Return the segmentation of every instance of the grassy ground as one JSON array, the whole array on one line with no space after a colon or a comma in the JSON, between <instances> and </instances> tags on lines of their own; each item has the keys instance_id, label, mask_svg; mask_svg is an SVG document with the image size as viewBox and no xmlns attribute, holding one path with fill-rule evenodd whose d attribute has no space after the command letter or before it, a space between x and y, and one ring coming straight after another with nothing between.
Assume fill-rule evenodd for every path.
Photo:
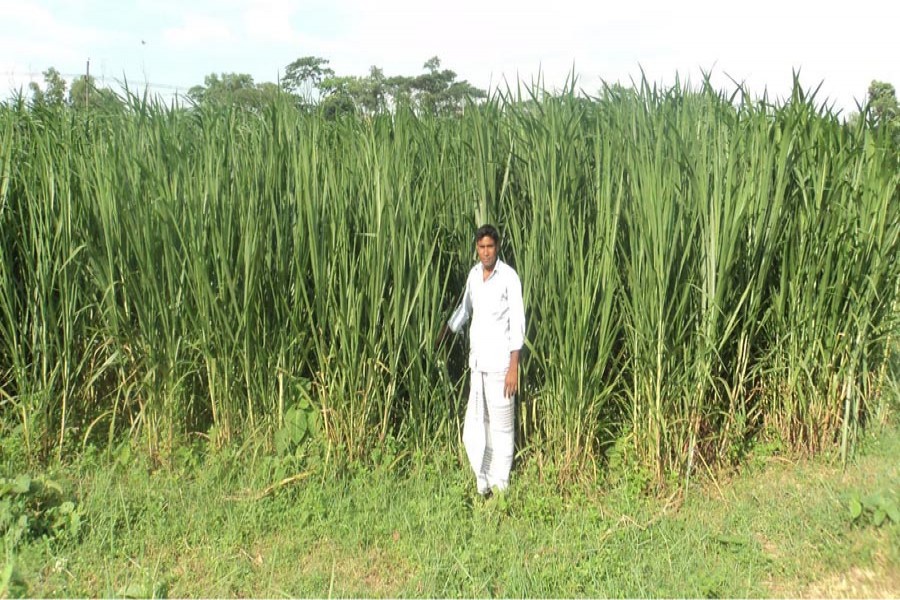
<instances>
[{"instance_id":1,"label":"grassy ground","mask_svg":"<svg viewBox=\"0 0 900 600\"><path fill-rule=\"evenodd\" d=\"M5 535L6 563L2 581L4 595L233 597L238 596L428 596L435 597L685 596L900 597L900 525L888 516L880 527L874 525L875 513L865 508L855 521L850 514L852 502L880 492L885 503L900 501L900 431L891 427L868 439L846 471L831 457L791 462L765 451L754 455L742 472L692 484L687 494L656 498L635 492L635 482L625 476L616 483L561 489L535 459L519 467L512 489L505 497L486 502L473 500L471 481L459 456L447 456L441 464L419 457L385 458L383 467L350 469L327 477L271 458L238 459L239 451L206 456L185 451L168 467L152 467L140 454L122 451L109 458L89 455L47 478L68 484L77 510L44 522L45 536L26 529L17 543L10 527ZM72 525L70 514L78 514L81 525Z\"/></svg>"}]
</instances>

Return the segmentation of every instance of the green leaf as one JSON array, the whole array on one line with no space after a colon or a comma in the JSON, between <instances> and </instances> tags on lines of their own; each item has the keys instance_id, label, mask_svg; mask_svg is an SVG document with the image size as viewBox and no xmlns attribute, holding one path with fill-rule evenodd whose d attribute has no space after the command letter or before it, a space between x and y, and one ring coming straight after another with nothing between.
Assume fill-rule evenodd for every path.
<instances>
[{"instance_id":1,"label":"green leaf","mask_svg":"<svg viewBox=\"0 0 900 600\"><path fill-rule=\"evenodd\" d=\"M880 527L884 522L887 515L886 511L882 508L878 508L874 513L873 518L873 523L876 527Z\"/></svg>"},{"instance_id":2,"label":"green leaf","mask_svg":"<svg viewBox=\"0 0 900 600\"><path fill-rule=\"evenodd\" d=\"M886 508L886 512L889 517L894 524L900 524L900 508L897 504L892 502Z\"/></svg>"},{"instance_id":3,"label":"green leaf","mask_svg":"<svg viewBox=\"0 0 900 600\"><path fill-rule=\"evenodd\" d=\"M309 433L312 435L316 435L319 431L319 412L313 411L307 415L308 427Z\"/></svg>"},{"instance_id":4,"label":"green leaf","mask_svg":"<svg viewBox=\"0 0 900 600\"><path fill-rule=\"evenodd\" d=\"M851 519L856 520L861 516L863 508L862 504L859 499L855 497L851 499L849 504Z\"/></svg>"},{"instance_id":5,"label":"green leaf","mask_svg":"<svg viewBox=\"0 0 900 600\"><path fill-rule=\"evenodd\" d=\"M279 455L284 455L290 448L290 437L286 428L281 428L275 434L275 444L276 450Z\"/></svg>"},{"instance_id":6,"label":"green leaf","mask_svg":"<svg viewBox=\"0 0 900 600\"><path fill-rule=\"evenodd\" d=\"M307 422L306 417L303 413L299 413L295 421L292 432L292 438L295 443L301 443L307 432Z\"/></svg>"},{"instance_id":7,"label":"green leaf","mask_svg":"<svg viewBox=\"0 0 900 600\"><path fill-rule=\"evenodd\" d=\"M23 494L28 493L31 487L31 478L26 475L20 475L15 481L12 488L12 492L19 494Z\"/></svg>"},{"instance_id":8,"label":"green leaf","mask_svg":"<svg viewBox=\"0 0 900 600\"><path fill-rule=\"evenodd\" d=\"M120 447L117 453L116 460L120 465L126 466L130 464L132 455L130 446L127 442Z\"/></svg>"},{"instance_id":9,"label":"green leaf","mask_svg":"<svg viewBox=\"0 0 900 600\"><path fill-rule=\"evenodd\" d=\"M285 428L292 429L296 427L299 420L303 418L303 414L296 407L292 407L294 408L289 409L285 415Z\"/></svg>"},{"instance_id":10,"label":"green leaf","mask_svg":"<svg viewBox=\"0 0 900 600\"><path fill-rule=\"evenodd\" d=\"M862 501L864 507L871 510L875 510L880 507L883 502L882 494L874 493L866 496Z\"/></svg>"},{"instance_id":11,"label":"green leaf","mask_svg":"<svg viewBox=\"0 0 900 600\"><path fill-rule=\"evenodd\" d=\"M76 512L71 513L69 520L69 530L70 534L75 535L80 531L81 523L81 519L80 515Z\"/></svg>"},{"instance_id":12,"label":"green leaf","mask_svg":"<svg viewBox=\"0 0 900 600\"><path fill-rule=\"evenodd\" d=\"M45 487L52 490L60 494L64 492L61 484L51 479L47 479L43 481L44 488Z\"/></svg>"}]
</instances>

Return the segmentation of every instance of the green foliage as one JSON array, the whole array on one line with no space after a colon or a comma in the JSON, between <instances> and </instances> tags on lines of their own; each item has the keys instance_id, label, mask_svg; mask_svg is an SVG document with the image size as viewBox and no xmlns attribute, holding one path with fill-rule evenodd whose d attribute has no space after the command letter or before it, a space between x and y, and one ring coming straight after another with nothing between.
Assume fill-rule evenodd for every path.
<instances>
[{"instance_id":1,"label":"green foliage","mask_svg":"<svg viewBox=\"0 0 900 600\"><path fill-rule=\"evenodd\" d=\"M11 422L0 420L0 456L4 462L0 466L6 473L18 472L27 468L29 462L33 457L29 456L29 450L27 446L24 442L24 427L21 423Z\"/></svg>"},{"instance_id":2,"label":"green foliage","mask_svg":"<svg viewBox=\"0 0 900 600\"><path fill-rule=\"evenodd\" d=\"M17 567L16 561L13 556L8 554L0 574L0 597L5 598L23 598L28 597L28 586Z\"/></svg>"},{"instance_id":3,"label":"green foliage","mask_svg":"<svg viewBox=\"0 0 900 600\"><path fill-rule=\"evenodd\" d=\"M308 397L302 397L297 403L286 411L282 426L276 430L274 435L275 449L280 456L284 456L294 454L299 446L307 439L318 434L319 422L319 414L314 408Z\"/></svg>"},{"instance_id":4,"label":"green foliage","mask_svg":"<svg viewBox=\"0 0 900 600\"><path fill-rule=\"evenodd\" d=\"M323 81L334 76L334 71L328 66L329 60L313 56L306 56L297 59L286 66L285 70L280 82L283 89L287 92L295 94L301 97L305 103L313 103L314 100L318 100L319 88Z\"/></svg>"},{"instance_id":5,"label":"green foliage","mask_svg":"<svg viewBox=\"0 0 900 600\"><path fill-rule=\"evenodd\" d=\"M44 84L44 89L34 82L29 83L29 88L32 94L32 101L35 108L40 109L44 108L59 109L64 106L66 99L66 82L55 68L52 67L43 72Z\"/></svg>"},{"instance_id":6,"label":"green foliage","mask_svg":"<svg viewBox=\"0 0 900 600\"><path fill-rule=\"evenodd\" d=\"M391 84L396 90L392 95L401 102L406 101L411 102L416 111L422 114L432 114L443 115L460 113L467 102L485 98L486 93L465 81L458 81L455 71L440 68L442 62L436 55L424 63L425 73L411 78L392 78Z\"/></svg>"},{"instance_id":7,"label":"green foliage","mask_svg":"<svg viewBox=\"0 0 900 600\"><path fill-rule=\"evenodd\" d=\"M255 84L251 75L239 73L225 73L219 74L213 73L204 77L204 84L191 87L187 96L194 102L200 105L220 107L233 107L245 110L253 110L258 111L272 103L281 90L276 84L268 83Z\"/></svg>"},{"instance_id":8,"label":"green foliage","mask_svg":"<svg viewBox=\"0 0 900 600\"><path fill-rule=\"evenodd\" d=\"M14 547L23 541L39 538L55 540L75 540L81 531L82 516L73 499L71 493L65 491L62 482L46 477L32 478L24 474L14 478L0 478L0 534L6 539L8 547Z\"/></svg>"},{"instance_id":9,"label":"green foliage","mask_svg":"<svg viewBox=\"0 0 900 600\"><path fill-rule=\"evenodd\" d=\"M69 107L81 112L91 112L97 114L119 113L125 110L125 103L115 92L110 89L98 86L95 78L89 75L78 76L72 81L71 88L67 91L67 82L55 68L52 67L43 72L44 82L43 90L36 82L29 83L29 89L31 93L31 106L35 111L60 110Z\"/></svg>"},{"instance_id":10,"label":"green foliage","mask_svg":"<svg viewBox=\"0 0 900 600\"><path fill-rule=\"evenodd\" d=\"M433 339L450 312L472 260L471 232L489 220L505 233L500 254L521 273L528 321L520 415L522 442L537 455L558 455L561 481L603 462L603 450L619 442L634 487L688 480L701 464L741 460L759 441L781 439L787 451L815 452L838 445L847 458L867 418L884 396L878 380L896 324L900 242L898 175L884 137L845 127L800 88L783 106L743 102L708 89L658 88L646 83L628 93L615 89L597 99L577 96L573 85L557 95L530 89L525 96L495 97L451 119L414 108L337 117L301 108L281 91L251 110L237 110L234 99L260 92L251 78L235 75L209 78L196 109L185 111L128 98L128 109L107 118L5 107L0 117L0 418L33 460L93 444L112 447L128 436L163 464L195 433L207 433L214 448L275 443L285 458L306 445L310 421L317 418L324 455L358 465L397 442L396 455L456 447L465 379L465 343L436 351ZM418 90L438 95L450 79L431 60Z\"/></svg>"},{"instance_id":11,"label":"green foliage","mask_svg":"<svg viewBox=\"0 0 900 600\"><path fill-rule=\"evenodd\" d=\"M623 436L616 440L614 444L608 446L605 452L606 466L606 480L613 489L618 489L630 498L637 498L646 493L651 487L653 480L652 474L646 464L642 464L635 455L631 441L627 437Z\"/></svg>"},{"instance_id":12,"label":"green foliage","mask_svg":"<svg viewBox=\"0 0 900 600\"><path fill-rule=\"evenodd\" d=\"M421 115L459 115L468 103L486 98L486 92L475 87L465 81L458 81L456 73L447 69L440 69L440 60L437 56L430 59L424 65L426 72L417 76L386 76L381 68L372 65L367 76L338 76L327 66L328 60L308 56L300 58L288 65L282 83L284 89L301 97L304 104L312 104L315 99L327 118L334 119L342 115L360 114L369 115L404 109L411 110Z\"/></svg>"},{"instance_id":13,"label":"green foliage","mask_svg":"<svg viewBox=\"0 0 900 600\"><path fill-rule=\"evenodd\" d=\"M877 492L863 496L855 494L847 501L851 520L861 524L870 524L876 527L881 527L888 519L896 525L900 525L900 504L895 496L886 492Z\"/></svg>"},{"instance_id":14,"label":"green foliage","mask_svg":"<svg viewBox=\"0 0 900 600\"><path fill-rule=\"evenodd\" d=\"M382 71L376 67L372 67L369 76L365 77L343 76L336 76L332 75L324 79L320 85L325 98L321 106L327 117L333 118L341 114L352 114L357 111L369 115L387 111L388 89Z\"/></svg>"},{"instance_id":15,"label":"green foliage","mask_svg":"<svg viewBox=\"0 0 900 600\"><path fill-rule=\"evenodd\" d=\"M134 582L128 583L117 591L115 596L119 598L138 599L148 598L157 599L163 599L168 598L168 583L164 580L157 581L145 578L145 581Z\"/></svg>"},{"instance_id":16,"label":"green foliage","mask_svg":"<svg viewBox=\"0 0 900 600\"><path fill-rule=\"evenodd\" d=\"M867 125L874 132L885 136L890 142L898 165L900 165L900 105L897 98L895 87L890 83L873 80L868 88L866 112L868 119Z\"/></svg>"},{"instance_id":17,"label":"green foliage","mask_svg":"<svg viewBox=\"0 0 900 600\"><path fill-rule=\"evenodd\" d=\"M897 118L900 118L900 108L894 86L889 83L877 81L872 81L868 91L868 101L874 123L877 125L890 123L896 125Z\"/></svg>"},{"instance_id":18,"label":"green foliage","mask_svg":"<svg viewBox=\"0 0 900 600\"><path fill-rule=\"evenodd\" d=\"M96 113L105 113L120 112L124 110L124 102L112 90L98 87L94 78L88 74L74 79L69 92L69 104L75 109L81 111L92 111Z\"/></svg>"}]
</instances>

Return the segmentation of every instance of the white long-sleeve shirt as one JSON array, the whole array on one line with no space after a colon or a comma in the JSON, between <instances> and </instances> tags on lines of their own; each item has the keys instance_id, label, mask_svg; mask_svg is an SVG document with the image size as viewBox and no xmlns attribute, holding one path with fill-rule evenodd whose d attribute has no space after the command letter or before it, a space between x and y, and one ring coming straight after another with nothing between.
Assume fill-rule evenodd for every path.
<instances>
[{"instance_id":1,"label":"white long-sleeve shirt","mask_svg":"<svg viewBox=\"0 0 900 600\"><path fill-rule=\"evenodd\" d=\"M471 317L469 366L473 371L490 372L503 372L509 368L510 353L521 349L524 343L525 319L521 282L514 269L498 259L488 280L483 279L484 268L480 262L473 267L468 275L463 300L448 322L449 328L456 334Z\"/></svg>"}]
</instances>

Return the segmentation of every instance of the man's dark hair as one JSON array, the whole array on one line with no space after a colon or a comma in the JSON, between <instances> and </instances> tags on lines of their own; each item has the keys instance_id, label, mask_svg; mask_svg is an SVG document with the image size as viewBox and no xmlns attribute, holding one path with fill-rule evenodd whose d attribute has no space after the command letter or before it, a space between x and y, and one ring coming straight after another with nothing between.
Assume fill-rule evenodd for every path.
<instances>
[{"instance_id":1,"label":"man's dark hair","mask_svg":"<svg viewBox=\"0 0 900 600\"><path fill-rule=\"evenodd\" d=\"M485 224L478 228L475 233L475 239L476 244L480 240L485 237L491 237L495 244L499 245L499 232L493 225L489 224Z\"/></svg>"}]
</instances>

